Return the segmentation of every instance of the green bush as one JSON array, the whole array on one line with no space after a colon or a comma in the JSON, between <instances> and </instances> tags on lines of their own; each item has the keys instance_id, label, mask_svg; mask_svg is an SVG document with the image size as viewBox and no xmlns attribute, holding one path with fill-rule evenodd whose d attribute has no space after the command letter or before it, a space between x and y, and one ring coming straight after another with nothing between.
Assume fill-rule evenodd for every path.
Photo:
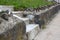
<instances>
[{"instance_id":1,"label":"green bush","mask_svg":"<svg viewBox=\"0 0 60 40\"><path fill-rule=\"evenodd\" d=\"M45 0L0 0L0 5L14 5L16 9L21 9L28 8L32 7L30 8L36 8L40 6L48 5L52 4L52 3Z\"/></svg>"}]
</instances>

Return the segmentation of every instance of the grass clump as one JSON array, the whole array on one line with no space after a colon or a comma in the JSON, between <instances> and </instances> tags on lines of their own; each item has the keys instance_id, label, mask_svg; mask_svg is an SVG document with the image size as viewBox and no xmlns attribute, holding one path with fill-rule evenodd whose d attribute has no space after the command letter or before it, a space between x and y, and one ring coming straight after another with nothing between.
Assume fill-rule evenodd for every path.
<instances>
[{"instance_id":1,"label":"grass clump","mask_svg":"<svg viewBox=\"0 0 60 40\"><path fill-rule=\"evenodd\" d=\"M15 8L18 9L30 8L34 8L41 7L41 6L53 4L53 2L49 2L45 0L0 0L0 5L14 5Z\"/></svg>"}]
</instances>

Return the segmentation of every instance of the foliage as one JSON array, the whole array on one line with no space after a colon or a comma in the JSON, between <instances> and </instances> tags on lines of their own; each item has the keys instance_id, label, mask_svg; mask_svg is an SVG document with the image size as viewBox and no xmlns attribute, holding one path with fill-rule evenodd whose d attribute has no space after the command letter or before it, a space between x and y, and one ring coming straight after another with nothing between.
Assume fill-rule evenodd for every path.
<instances>
[{"instance_id":1,"label":"foliage","mask_svg":"<svg viewBox=\"0 0 60 40\"><path fill-rule=\"evenodd\" d=\"M49 5L53 3L51 2L46 1L48 0L0 0L0 5L14 5L16 9L20 9L29 8L35 8L40 7L45 5Z\"/></svg>"}]
</instances>

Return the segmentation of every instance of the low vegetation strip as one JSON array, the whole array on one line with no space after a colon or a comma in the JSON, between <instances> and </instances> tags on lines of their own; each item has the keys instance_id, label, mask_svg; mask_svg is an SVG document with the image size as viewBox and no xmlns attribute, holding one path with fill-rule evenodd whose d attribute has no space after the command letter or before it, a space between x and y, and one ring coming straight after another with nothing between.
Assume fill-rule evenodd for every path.
<instances>
[{"instance_id":1,"label":"low vegetation strip","mask_svg":"<svg viewBox=\"0 0 60 40\"><path fill-rule=\"evenodd\" d=\"M16 9L20 9L29 8L35 8L40 7L45 5L49 5L53 4L53 2L49 2L46 0L0 0L0 5L14 5Z\"/></svg>"}]
</instances>

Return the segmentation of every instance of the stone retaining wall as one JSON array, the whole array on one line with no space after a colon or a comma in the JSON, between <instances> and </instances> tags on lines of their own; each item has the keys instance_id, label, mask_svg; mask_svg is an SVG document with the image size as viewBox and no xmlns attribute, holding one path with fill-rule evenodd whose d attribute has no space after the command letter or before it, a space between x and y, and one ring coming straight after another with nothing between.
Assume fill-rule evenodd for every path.
<instances>
[{"instance_id":1,"label":"stone retaining wall","mask_svg":"<svg viewBox=\"0 0 60 40\"><path fill-rule=\"evenodd\" d=\"M58 5L60 4L56 5L51 8L48 8L50 9L44 12L39 14L40 15L34 15L36 16L35 19L35 23L39 24L41 26L48 23L54 16L60 9L60 5ZM37 19L38 22L36 22ZM37 16L38 16L38 17L37 18Z\"/></svg>"},{"instance_id":2,"label":"stone retaining wall","mask_svg":"<svg viewBox=\"0 0 60 40\"><path fill-rule=\"evenodd\" d=\"M1 33L0 35L0 40L28 40L26 39L26 26L24 22L17 22L17 23L15 22L15 25L12 28L5 31L3 30L4 32ZM59 4L51 8L48 9L47 11L44 12L40 12L37 18L37 15L35 15L34 21L36 24L39 24L41 26L49 22L52 18L58 12L58 10L60 10L60 5ZM2 26L0 26L1 28ZM33 31L32 33L34 33ZM6 21L9 22L9 21ZM1 32L1 30L0 31ZM37 14L37 13L36 14ZM18 20L17 21L18 21ZM11 22L12 22L12 21ZM36 22L37 21L37 22ZM13 24L12 24L13 25ZM7 27L8 28L8 27ZM41 27L40 27L41 28Z\"/></svg>"},{"instance_id":3,"label":"stone retaining wall","mask_svg":"<svg viewBox=\"0 0 60 40\"><path fill-rule=\"evenodd\" d=\"M39 24L40 28L42 28L44 24L44 25L47 24L48 22L50 22L57 12L60 10L60 5L56 5L51 7L51 8L49 8L47 11L44 12L40 12L38 15L37 13L34 15L35 16L34 21L36 24ZM34 40L34 37L37 37L35 36L35 32L38 34L38 32L36 32L36 31L39 31L34 29L35 31L32 30L28 34L27 36L28 36L28 40ZM31 35L32 35L32 38ZM34 37L33 37L34 34ZM33 31L33 32L32 32ZM32 34L33 34L33 35Z\"/></svg>"},{"instance_id":4,"label":"stone retaining wall","mask_svg":"<svg viewBox=\"0 0 60 40\"><path fill-rule=\"evenodd\" d=\"M26 35L26 26L25 23L22 21L21 22L15 22L16 24L14 25L14 23L9 23L6 25L4 23L3 25L0 25L1 29L0 29L0 40L26 40L25 34ZM8 26L8 24L11 24ZM13 25L13 28L12 25ZM3 26L4 25L4 27ZM7 23L7 22L6 22Z\"/></svg>"}]
</instances>

